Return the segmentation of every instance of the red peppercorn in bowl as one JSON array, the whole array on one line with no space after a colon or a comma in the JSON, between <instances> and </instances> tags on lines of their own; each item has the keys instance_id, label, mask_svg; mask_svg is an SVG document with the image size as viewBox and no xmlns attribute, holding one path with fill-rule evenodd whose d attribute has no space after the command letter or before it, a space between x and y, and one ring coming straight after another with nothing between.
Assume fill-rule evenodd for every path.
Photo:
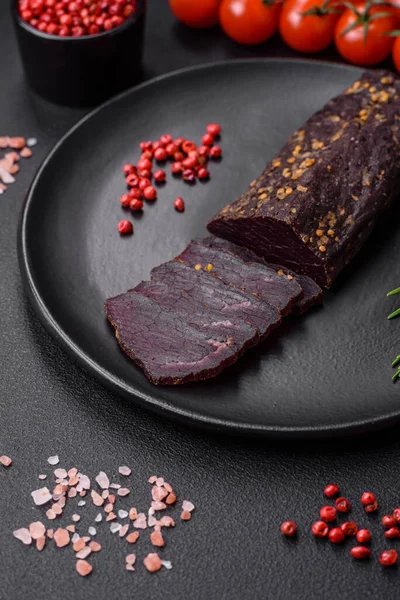
<instances>
[{"instance_id":1,"label":"red peppercorn in bowl","mask_svg":"<svg viewBox=\"0 0 400 600\"><path fill-rule=\"evenodd\" d=\"M141 76L146 0L11 0L11 7L21 55L27 79L34 90L47 99L58 104L77 106L88 106L95 105L136 83Z\"/></svg>"}]
</instances>

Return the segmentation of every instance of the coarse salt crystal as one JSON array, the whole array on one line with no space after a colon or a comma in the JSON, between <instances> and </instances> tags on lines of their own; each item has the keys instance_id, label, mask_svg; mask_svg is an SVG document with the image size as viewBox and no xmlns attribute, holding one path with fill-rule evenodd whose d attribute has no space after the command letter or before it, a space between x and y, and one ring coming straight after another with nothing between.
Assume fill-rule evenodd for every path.
<instances>
[{"instance_id":1,"label":"coarse salt crystal","mask_svg":"<svg viewBox=\"0 0 400 600\"><path fill-rule=\"evenodd\" d=\"M30 524L29 528L29 532L32 538L32 539L36 540L44 535L46 531L46 529L42 522L38 521Z\"/></svg>"},{"instance_id":2,"label":"coarse salt crystal","mask_svg":"<svg viewBox=\"0 0 400 600\"><path fill-rule=\"evenodd\" d=\"M94 490L91 491L91 495L94 505L97 506L102 506L104 503L104 498L103 498Z\"/></svg>"},{"instance_id":3,"label":"coarse salt crystal","mask_svg":"<svg viewBox=\"0 0 400 600\"><path fill-rule=\"evenodd\" d=\"M54 472L55 477L61 480L65 480L65 479L67 476L67 472L65 469L59 468L57 469L55 469ZM67 481L63 481L63 483L67 483ZM58 483L60 483L59 481Z\"/></svg>"},{"instance_id":4,"label":"coarse salt crystal","mask_svg":"<svg viewBox=\"0 0 400 600\"><path fill-rule=\"evenodd\" d=\"M20 540L23 544L27 545L31 544L32 540L31 534L27 528L21 528L19 529L18 529L13 532L13 536Z\"/></svg>"},{"instance_id":5,"label":"coarse salt crystal","mask_svg":"<svg viewBox=\"0 0 400 600\"><path fill-rule=\"evenodd\" d=\"M91 526L88 528L88 532L91 536L95 536L97 533L97 531L95 527Z\"/></svg>"},{"instance_id":6,"label":"coarse salt crystal","mask_svg":"<svg viewBox=\"0 0 400 600\"><path fill-rule=\"evenodd\" d=\"M191 512L193 511L195 507L193 503L189 501L185 500L182 503L182 509L185 511Z\"/></svg>"},{"instance_id":7,"label":"coarse salt crystal","mask_svg":"<svg viewBox=\"0 0 400 600\"><path fill-rule=\"evenodd\" d=\"M103 489L108 489L110 484L109 478L108 477L105 472L100 471L99 473L95 479L99 486Z\"/></svg>"},{"instance_id":8,"label":"coarse salt crystal","mask_svg":"<svg viewBox=\"0 0 400 600\"><path fill-rule=\"evenodd\" d=\"M32 147L36 145L37 145L38 142L36 138L32 137L26 140L26 144L28 147Z\"/></svg>"},{"instance_id":9,"label":"coarse salt crystal","mask_svg":"<svg viewBox=\"0 0 400 600\"><path fill-rule=\"evenodd\" d=\"M3 455L4 456L0 456L0 462L4 467L8 467L12 464L12 460L10 457Z\"/></svg>"},{"instance_id":10,"label":"coarse salt crystal","mask_svg":"<svg viewBox=\"0 0 400 600\"><path fill-rule=\"evenodd\" d=\"M31 492L31 495L36 505L39 506L43 505L52 500L52 496L49 491L47 487L43 487L45 488L38 489Z\"/></svg>"},{"instance_id":11,"label":"coarse salt crystal","mask_svg":"<svg viewBox=\"0 0 400 600\"><path fill-rule=\"evenodd\" d=\"M124 476L129 476L131 473L132 472L130 468L126 466L120 466L119 469L119 473Z\"/></svg>"},{"instance_id":12,"label":"coarse salt crystal","mask_svg":"<svg viewBox=\"0 0 400 600\"><path fill-rule=\"evenodd\" d=\"M50 456L47 460L48 463L53 466L57 465L59 463L59 459L58 455L53 455L55 456Z\"/></svg>"},{"instance_id":13,"label":"coarse salt crystal","mask_svg":"<svg viewBox=\"0 0 400 600\"><path fill-rule=\"evenodd\" d=\"M122 519L127 518L129 514L126 510L120 509L118 512L118 517Z\"/></svg>"},{"instance_id":14,"label":"coarse salt crystal","mask_svg":"<svg viewBox=\"0 0 400 600\"><path fill-rule=\"evenodd\" d=\"M147 528L147 524L146 515L143 513L139 513L136 520L133 523L134 527L138 529L145 529Z\"/></svg>"},{"instance_id":15,"label":"coarse salt crystal","mask_svg":"<svg viewBox=\"0 0 400 600\"><path fill-rule=\"evenodd\" d=\"M135 564L136 560L136 555L134 554L128 554L126 557L126 563L133 565Z\"/></svg>"},{"instance_id":16,"label":"coarse salt crystal","mask_svg":"<svg viewBox=\"0 0 400 600\"><path fill-rule=\"evenodd\" d=\"M98 513L95 518L95 520L94 518L95 522L101 522L102 520L102 514L100 513Z\"/></svg>"},{"instance_id":17,"label":"coarse salt crystal","mask_svg":"<svg viewBox=\"0 0 400 600\"><path fill-rule=\"evenodd\" d=\"M47 476L46 474L39 474L39 476L38 476L40 480L44 480L48 477Z\"/></svg>"},{"instance_id":18,"label":"coarse salt crystal","mask_svg":"<svg viewBox=\"0 0 400 600\"><path fill-rule=\"evenodd\" d=\"M85 505L87 503L83 500L81 500L78 502L78 506L80 506L80 507Z\"/></svg>"},{"instance_id":19,"label":"coarse salt crystal","mask_svg":"<svg viewBox=\"0 0 400 600\"><path fill-rule=\"evenodd\" d=\"M128 563L126 563L125 568L128 571L135 571L135 570L134 566Z\"/></svg>"},{"instance_id":20,"label":"coarse salt crystal","mask_svg":"<svg viewBox=\"0 0 400 600\"><path fill-rule=\"evenodd\" d=\"M121 488L121 485L116 483L111 483L109 487L113 489L117 489L117 490Z\"/></svg>"},{"instance_id":21,"label":"coarse salt crystal","mask_svg":"<svg viewBox=\"0 0 400 600\"><path fill-rule=\"evenodd\" d=\"M79 514L73 514L72 516L72 520L75 522L79 522L81 518Z\"/></svg>"},{"instance_id":22,"label":"coarse salt crystal","mask_svg":"<svg viewBox=\"0 0 400 600\"><path fill-rule=\"evenodd\" d=\"M74 533L74 535L72 537L72 543L75 544L80 538L79 534L78 533Z\"/></svg>"},{"instance_id":23,"label":"coarse salt crystal","mask_svg":"<svg viewBox=\"0 0 400 600\"><path fill-rule=\"evenodd\" d=\"M167 569L169 570L172 569L172 565L171 561L161 560L161 564Z\"/></svg>"},{"instance_id":24,"label":"coarse salt crystal","mask_svg":"<svg viewBox=\"0 0 400 600\"><path fill-rule=\"evenodd\" d=\"M92 552L90 548L91 547L86 546L81 550L76 553L75 557L79 559L84 559L88 557L91 553Z\"/></svg>"},{"instance_id":25,"label":"coarse salt crystal","mask_svg":"<svg viewBox=\"0 0 400 600\"><path fill-rule=\"evenodd\" d=\"M119 531L122 527L123 526L119 523L111 523L110 528L111 533L115 533Z\"/></svg>"},{"instance_id":26,"label":"coarse salt crystal","mask_svg":"<svg viewBox=\"0 0 400 600\"><path fill-rule=\"evenodd\" d=\"M148 480L149 483L152 484L156 482L157 480L157 476L153 475L155 476L151 476Z\"/></svg>"},{"instance_id":27,"label":"coarse salt crystal","mask_svg":"<svg viewBox=\"0 0 400 600\"><path fill-rule=\"evenodd\" d=\"M148 518L148 526L151 527L155 526L157 523L157 521L154 516L150 515Z\"/></svg>"},{"instance_id":28,"label":"coarse salt crystal","mask_svg":"<svg viewBox=\"0 0 400 600\"><path fill-rule=\"evenodd\" d=\"M129 524L124 524L126 525L122 526L119 532L119 536L122 537L124 537L127 533L129 528Z\"/></svg>"},{"instance_id":29,"label":"coarse salt crystal","mask_svg":"<svg viewBox=\"0 0 400 600\"><path fill-rule=\"evenodd\" d=\"M118 495L122 497L128 495L130 492L131 491L127 488L119 488L117 492Z\"/></svg>"},{"instance_id":30,"label":"coarse salt crystal","mask_svg":"<svg viewBox=\"0 0 400 600\"><path fill-rule=\"evenodd\" d=\"M76 564L76 569L79 575L84 576L85 576L89 575L92 571L92 566L87 561L83 560L78 560Z\"/></svg>"}]
</instances>

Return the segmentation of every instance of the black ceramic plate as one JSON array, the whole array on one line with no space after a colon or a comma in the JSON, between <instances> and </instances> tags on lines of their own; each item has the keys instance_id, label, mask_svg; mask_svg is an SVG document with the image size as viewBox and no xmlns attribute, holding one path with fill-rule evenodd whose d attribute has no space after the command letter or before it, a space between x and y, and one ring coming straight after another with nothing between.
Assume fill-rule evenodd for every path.
<instances>
[{"instance_id":1,"label":"black ceramic plate","mask_svg":"<svg viewBox=\"0 0 400 600\"><path fill-rule=\"evenodd\" d=\"M31 297L44 325L76 358L114 390L151 409L192 424L239 433L305 437L334 435L364 430L394 421L400 414L400 385L391 384L391 361L400 349L400 322L386 320L386 316L396 305L396 299L386 299L385 292L400 284L400 233L397 208L385 217L360 255L339 279L333 290L326 294L324 306L300 318L289 319L263 347L256 348L214 380L177 387L155 387L120 350L103 313L103 300L135 286L140 280L148 278L151 268L177 255L192 238L206 234L205 222L227 203L235 199L259 173L295 128L330 98L351 83L361 72L355 68L307 61L247 60L215 64L170 74L140 86L111 101L80 122L58 144L42 166L30 190L23 215L20 236L20 257L23 276ZM138 143L145 139L156 139L164 132L199 140L208 122L222 123L224 158L220 164L211 164L211 182L191 186L169 177L156 202L147 206L143 217L135 220L135 236L121 238L117 232L117 222L126 216L119 204L119 196L126 190L120 165L138 158ZM182 215L173 209L173 199L183 195L187 209Z\"/></svg>"}]
</instances>

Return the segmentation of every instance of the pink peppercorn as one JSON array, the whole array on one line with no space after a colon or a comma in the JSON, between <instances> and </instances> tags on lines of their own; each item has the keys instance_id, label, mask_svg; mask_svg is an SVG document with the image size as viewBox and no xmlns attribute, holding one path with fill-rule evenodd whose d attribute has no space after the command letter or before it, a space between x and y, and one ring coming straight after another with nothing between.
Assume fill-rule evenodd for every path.
<instances>
[{"instance_id":1,"label":"pink peppercorn","mask_svg":"<svg viewBox=\"0 0 400 600\"><path fill-rule=\"evenodd\" d=\"M339 487L335 484L330 484L326 486L324 490L324 495L330 498L339 493Z\"/></svg>"},{"instance_id":2,"label":"pink peppercorn","mask_svg":"<svg viewBox=\"0 0 400 600\"><path fill-rule=\"evenodd\" d=\"M151 186L151 182L149 178L144 178L139 181L138 186L141 190L143 190L147 187Z\"/></svg>"},{"instance_id":3,"label":"pink peppercorn","mask_svg":"<svg viewBox=\"0 0 400 600\"><path fill-rule=\"evenodd\" d=\"M133 233L133 227L132 223L128 220L123 220L119 222L118 226L118 230L121 235L129 234Z\"/></svg>"},{"instance_id":4,"label":"pink peppercorn","mask_svg":"<svg viewBox=\"0 0 400 600\"><path fill-rule=\"evenodd\" d=\"M166 160L167 156L167 154L164 148L158 147L154 152L154 157L158 162L162 162Z\"/></svg>"},{"instance_id":5,"label":"pink peppercorn","mask_svg":"<svg viewBox=\"0 0 400 600\"><path fill-rule=\"evenodd\" d=\"M207 133L203 135L201 139L204 146L212 146L214 143L214 136L209 133Z\"/></svg>"},{"instance_id":6,"label":"pink peppercorn","mask_svg":"<svg viewBox=\"0 0 400 600\"><path fill-rule=\"evenodd\" d=\"M128 194L123 194L120 199L120 202L123 207L128 207L130 203L131 199L130 195Z\"/></svg>"},{"instance_id":7,"label":"pink peppercorn","mask_svg":"<svg viewBox=\"0 0 400 600\"><path fill-rule=\"evenodd\" d=\"M372 553L370 549L364 546L356 546L356 547L351 548L350 553L353 558L357 560L361 560L366 559L371 557Z\"/></svg>"},{"instance_id":8,"label":"pink peppercorn","mask_svg":"<svg viewBox=\"0 0 400 600\"><path fill-rule=\"evenodd\" d=\"M177 211L182 212L184 211L185 205L183 199L180 197L178 197L174 202L174 206Z\"/></svg>"},{"instance_id":9,"label":"pink peppercorn","mask_svg":"<svg viewBox=\"0 0 400 600\"><path fill-rule=\"evenodd\" d=\"M172 174L181 174L183 169L182 164L181 162L173 162L170 169Z\"/></svg>"},{"instance_id":10,"label":"pink peppercorn","mask_svg":"<svg viewBox=\"0 0 400 600\"><path fill-rule=\"evenodd\" d=\"M210 154L211 158L220 158L222 155L222 149L218 146L213 146L210 150Z\"/></svg>"},{"instance_id":11,"label":"pink peppercorn","mask_svg":"<svg viewBox=\"0 0 400 600\"><path fill-rule=\"evenodd\" d=\"M385 528L389 529L393 527L397 526L397 520L391 515L385 515L382 519L382 524Z\"/></svg>"},{"instance_id":12,"label":"pink peppercorn","mask_svg":"<svg viewBox=\"0 0 400 600\"><path fill-rule=\"evenodd\" d=\"M157 197L157 190L152 186L148 186L143 190L143 194L146 199L150 201L152 201L156 199Z\"/></svg>"},{"instance_id":13,"label":"pink peppercorn","mask_svg":"<svg viewBox=\"0 0 400 600\"><path fill-rule=\"evenodd\" d=\"M314 536L319 537L325 537L327 536L329 532L329 528L327 524L323 521L316 521L312 526L312 532Z\"/></svg>"},{"instance_id":14,"label":"pink peppercorn","mask_svg":"<svg viewBox=\"0 0 400 600\"><path fill-rule=\"evenodd\" d=\"M197 174L199 179L207 179L211 176L210 175L209 171L205 168L200 168Z\"/></svg>"},{"instance_id":15,"label":"pink peppercorn","mask_svg":"<svg viewBox=\"0 0 400 600\"><path fill-rule=\"evenodd\" d=\"M166 175L165 171L161 170L158 170L154 172L154 180L159 183L164 182L166 179Z\"/></svg>"},{"instance_id":16,"label":"pink peppercorn","mask_svg":"<svg viewBox=\"0 0 400 600\"><path fill-rule=\"evenodd\" d=\"M128 193L130 197L131 198L142 199L143 195L143 191L139 188L131 188Z\"/></svg>"},{"instance_id":17,"label":"pink peppercorn","mask_svg":"<svg viewBox=\"0 0 400 600\"><path fill-rule=\"evenodd\" d=\"M335 544L343 542L345 538L345 535L341 528L334 528L329 531L329 532L328 536L330 541Z\"/></svg>"},{"instance_id":18,"label":"pink peppercorn","mask_svg":"<svg viewBox=\"0 0 400 600\"><path fill-rule=\"evenodd\" d=\"M372 538L370 531L367 529L360 529L356 534L356 538L359 543L362 544L369 543L371 540L371 536Z\"/></svg>"},{"instance_id":19,"label":"pink peppercorn","mask_svg":"<svg viewBox=\"0 0 400 600\"><path fill-rule=\"evenodd\" d=\"M331 522L335 520L337 515L337 512L335 508L331 506L325 506L320 509L320 518L327 522Z\"/></svg>"},{"instance_id":20,"label":"pink peppercorn","mask_svg":"<svg viewBox=\"0 0 400 600\"><path fill-rule=\"evenodd\" d=\"M194 182L195 180L195 174L193 170L189 169L185 169L182 174L184 180L190 183Z\"/></svg>"},{"instance_id":21,"label":"pink peppercorn","mask_svg":"<svg viewBox=\"0 0 400 600\"><path fill-rule=\"evenodd\" d=\"M137 212L142 210L144 205L143 201L139 199L135 198L133 198L132 200L131 198L130 205L129 203L130 208L133 212Z\"/></svg>"},{"instance_id":22,"label":"pink peppercorn","mask_svg":"<svg viewBox=\"0 0 400 600\"><path fill-rule=\"evenodd\" d=\"M173 140L172 136L168 134L165 134L160 137L160 142L165 146L171 143Z\"/></svg>"},{"instance_id":23,"label":"pink peppercorn","mask_svg":"<svg viewBox=\"0 0 400 600\"><path fill-rule=\"evenodd\" d=\"M206 129L208 133L214 136L219 136L221 132L221 127L219 124L213 123L208 125L207 125Z\"/></svg>"}]
</instances>

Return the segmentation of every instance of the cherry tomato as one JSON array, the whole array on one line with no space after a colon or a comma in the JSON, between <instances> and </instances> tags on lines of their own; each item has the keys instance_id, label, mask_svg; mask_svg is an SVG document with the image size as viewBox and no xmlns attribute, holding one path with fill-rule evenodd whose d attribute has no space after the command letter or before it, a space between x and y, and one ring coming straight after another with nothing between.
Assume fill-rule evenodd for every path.
<instances>
[{"instance_id":1,"label":"cherry tomato","mask_svg":"<svg viewBox=\"0 0 400 600\"><path fill-rule=\"evenodd\" d=\"M397 23L397 27L399 27L400 23L400 0L387 0L387 2L389 6L384 5L382 8L384 12L390 12L396 17Z\"/></svg>"},{"instance_id":2,"label":"cherry tomato","mask_svg":"<svg viewBox=\"0 0 400 600\"><path fill-rule=\"evenodd\" d=\"M218 23L218 13L220 2L220 0L169 0L170 7L174 15L178 20L191 27L196 28L210 28Z\"/></svg>"},{"instance_id":3,"label":"cherry tomato","mask_svg":"<svg viewBox=\"0 0 400 600\"><path fill-rule=\"evenodd\" d=\"M280 17L279 24L279 31L285 43L298 52L315 53L322 51L333 42L335 26L340 14L332 11L338 10L324 0L287 0L284 4ZM304 15L306 11L313 11L314 14Z\"/></svg>"},{"instance_id":4,"label":"cherry tomato","mask_svg":"<svg viewBox=\"0 0 400 600\"><path fill-rule=\"evenodd\" d=\"M219 18L222 28L226 34L238 43L249 45L255 45L267 41L273 34L277 28L281 7L281 3L274 3L273 0L222 0L219 12Z\"/></svg>"},{"instance_id":5,"label":"cherry tomato","mask_svg":"<svg viewBox=\"0 0 400 600\"><path fill-rule=\"evenodd\" d=\"M335 30L335 42L337 49L343 58L352 63L363 66L378 64L388 57L392 49L394 42L394 38L386 35L389 32L396 29L396 18L392 15L379 17L372 19L369 17L383 12L382 7L377 5L373 6L366 11L366 3L357 3L354 9L346 9L337 22ZM367 22L366 35L364 29L364 22ZM347 28L354 24L353 28L346 32ZM355 11L357 9L358 16Z\"/></svg>"},{"instance_id":6,"label":"cherry tomato","mask_svg":"<svg viewBox=\"0 0 400 600\"><path fill-rule=\"evenodd\" d=\"M396 37L394 43L392 51L392 54L393 62L397 71L400 72L400 37Z\"/></svg>"}]
</instances>

